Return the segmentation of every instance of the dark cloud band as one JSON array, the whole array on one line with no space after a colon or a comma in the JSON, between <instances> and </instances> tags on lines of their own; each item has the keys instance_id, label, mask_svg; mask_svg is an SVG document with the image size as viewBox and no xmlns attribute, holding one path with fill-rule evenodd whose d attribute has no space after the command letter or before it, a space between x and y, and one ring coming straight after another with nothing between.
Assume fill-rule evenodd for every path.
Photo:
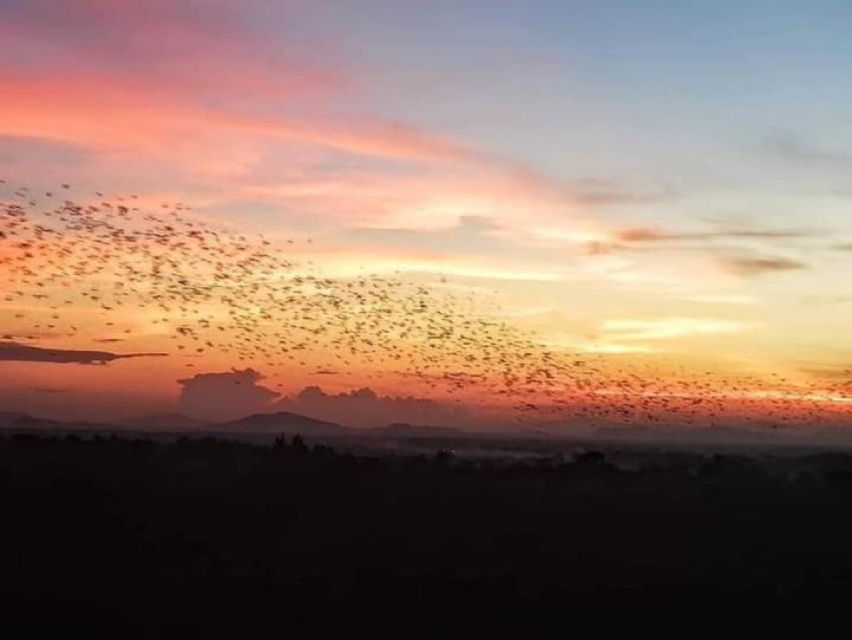
<instances>
[{"instance_id":1,"label":"dark cloud band","mask_svg":"<svg viewBox=\"0 0 852 640\"><path fill-rule=\"evenodd\" d=\"M88 364L106 364L115 360L142 357L160 357L168 354L162 353L145 353L119 354L102 351L76 350L64 349L42 348L10 341L1 341L0 346L0 361L15 361Z\"/></svg>"}]
</instances>

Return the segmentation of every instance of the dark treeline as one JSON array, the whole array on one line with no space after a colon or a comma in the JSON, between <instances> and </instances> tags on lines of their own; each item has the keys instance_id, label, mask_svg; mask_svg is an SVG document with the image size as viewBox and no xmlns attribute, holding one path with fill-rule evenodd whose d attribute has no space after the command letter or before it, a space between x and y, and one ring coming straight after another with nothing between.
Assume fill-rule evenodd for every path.
<instances>
[{"instance_id":1,"label":"dark treeline","mask_svg":"<svg viewBox=\"0 0 852 640\"><path fill-rule=\"evenodd\" d=\"M852 459L842 455L813 456L777 470L758 458L727 456L650 458L641 469L621 470L600 453L531 462L456 459L452 455L367 457L338 453L324 445L308 446L298 437L263 446L206 438L159 443L139 439L58 437L17 434L0 438L0 499L3 503L1 597L8 611L6 622L71 626L112 622L127 630L161 633L163 628L268 624L324 626L357 619L405 624L419 629L425 624L454 625L461 617L478 625L535 615L540 620L580 611L669 609L714 603L769 604L844 601L852 591Z\"/></svg>"}]
</instances>

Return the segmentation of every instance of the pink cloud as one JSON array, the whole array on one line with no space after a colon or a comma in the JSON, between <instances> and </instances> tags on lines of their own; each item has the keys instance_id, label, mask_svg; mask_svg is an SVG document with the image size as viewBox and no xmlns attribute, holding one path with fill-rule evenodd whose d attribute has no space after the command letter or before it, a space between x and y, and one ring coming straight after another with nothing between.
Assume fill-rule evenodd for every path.
<instances>
[{"instance_id":1,"label":"pink cloud","mask_svg":"<svg viewBox=\"0 0 852 640\"><path fill-rule=\"evenodd\" d=\"M230 135L274 138L318 145L359 154L408 159L444 159L463 158L474 155L460 144L397 123L365 118L342 121L322 117L271 116L251 114L240 108L209 107L191 96L173 94L156 84L147 86L136 77L132 80L82 71L62 76L0 73L0 115L0 134L49 138L101 149L128 147L163 148L164 152L173 153L193 142L207 142Z\"/></svg>"},{"instance_id":2,"label":"pink cloud","mask_svg":"<svg viewBox=\"0 0 852 640\"><path fill-rule=\"evenodd\" d=\"M6 135L44 137L101 149L159 149L177 160L188 154L196 159L219 153L216 145L257 146L263 137L316 145L358 154L411 159L462 157L470 153L459 144L399 123L355 113L329 115L336 110L333 97L354 95L339 55L331 62L328 43L312 42L299 32L296 11L286 10L288 21L275 27L286 32L272 34L247 19L251 12L240 11L241 3L165 2L159 0L144 3L66 0L49 3L9 5L0 8L0 53L7 63L0 62L0 132Z\"/></svg>"},{"instance_id":3,"label":"pink cloud","mask_svg":"<svg viewBox=\"0 0 852 640\"><path fill-rule=\"evenodd\" d=\"M482 215L500 223L495 232L514 236L525 244L566 245L594 236L596 224L583 215L572 194L538 175L486 155L457 140L366 112L362 89L340 54L329 53L293 28L293 38L272 37L261 25L249 23L239 3L144 3L65 0L46 8L30 4L0 10L0 52L19 54L0 59L0 136L57 142L87 152L69 181L82 180L103 190L132 180L148 193L183 192L181 199L209 207L260 203L280 209L283 224L305 221L314 228L321 224L429 229L452 227L465 217ZM0 170L28 181L32 175L43 175L44 157L22 166L0 162Z\"/></svg>"}]
</instances>

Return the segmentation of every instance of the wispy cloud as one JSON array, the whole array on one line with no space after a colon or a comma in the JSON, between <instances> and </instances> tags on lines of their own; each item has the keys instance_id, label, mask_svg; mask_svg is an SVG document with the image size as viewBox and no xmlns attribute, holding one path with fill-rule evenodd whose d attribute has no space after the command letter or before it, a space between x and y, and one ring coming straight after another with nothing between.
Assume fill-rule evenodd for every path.
<instances>
[{"instance_id":1,"label":"wispy cloud","mask_svg":"<svg viewBox=\"0 0 852 640\"><path fill-rule=\"evenodd\" d=\"M736 257L723 259L723 264L732 271L738 274L746 276L757 276L772 273L800 270L808 268L807 264L800 261L789 258L781 257Z\"/></svg>"},{"instance_id":2,"label":"wispy cloud","mask_svg":"<svg viewBox=\"0 0 852 640\"><path fill-rule=\"evenodd\" d=\"M654 227L633 227L615 231L615 240L626 243L665 242L751 239L764 240L792 239L807 238L818 235L816 231L795 229L779 230L746 228L740 229L730 229L696 232L676 232Z\"/></svg>"},{"instance_id":3,"label":"wispy cloud","mask_svg":"<svg viewBox=\"0 0 852 640\"><path fill-rule=\"evenodd\" d=\"M52 395L59 394L68 393L72 390L66 388L46 387L37 387L33 388L34 393L43 394L47 394Z\"/></svg>"},{"instance_id":4,"label":"wispy cloud","mask_svg":"<svg viewBox=\"0 0 852 640\"><path fill-rule=\"evenodd\" d=\"M725 319L682 317L667 317L651 319L606 319L601 326L601 333L617 341L637 341L662 340L694 336L735 333L754 328L754 323L742 321Z\"/></svg>"},{"instance_id":5,"label":"wispy cloud","mask_svg":"<svg viewBox=\"0 0 852 640\"><path fill-rule=\"evenodd\" d=\"M587 179L573 182L567 186L573 199L580 204L594 206L603 206L633 204L654 204L674 199L678 196L678 192L670 187L647 189L630 189L611 180Z\"/></svg>"},{"instance_id":6,"label":"wispy cloud","mask_svg":"<svg viewBox=\"0 0 852 640\"><path fill-rule=\"evenodd\" d=\"M837 171L845 171L852 167L852 151L845 149L827 146L809 140L804 137L787 132L788 133L779 133L769 137L764 141L765 149L773 156L784 161L800 165L813 167L824 170Z\"/></svg>"}]
</instances>

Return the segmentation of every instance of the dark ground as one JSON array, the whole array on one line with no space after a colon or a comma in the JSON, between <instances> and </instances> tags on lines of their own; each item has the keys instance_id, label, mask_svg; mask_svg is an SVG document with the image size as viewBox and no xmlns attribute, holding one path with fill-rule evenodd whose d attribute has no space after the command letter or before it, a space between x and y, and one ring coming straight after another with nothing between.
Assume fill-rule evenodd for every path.
<instances>
[{"instance_id":1,"label":"dark ground","mask_svg":"<svg viewBox=\"0 0 852 640\"><path fill-rule=\"evenodd\" d=\"M436 456L356 456L283 438L270 447L215 439L184 439L171 443L116 438L8 434L0 440L0 506L2 510L0 592L6 628L98 628L114 635L198 635L222 631L306 629L323 632L337 626L391 629L398 637L436 629L443 635L467 628L532 630L531 624L577 630L580 619L610 626L649 616L672 621L674 616L693 611L692 623L704 626L735 609L782 612L813 605L846 607L852 593L852 460L846 455L816 455L776 464L758 457L675 455L648 456L640 467L628 471L611 464L603 453L590 452L569 460L481 460Z\"/></svg>"}]
</instances>

